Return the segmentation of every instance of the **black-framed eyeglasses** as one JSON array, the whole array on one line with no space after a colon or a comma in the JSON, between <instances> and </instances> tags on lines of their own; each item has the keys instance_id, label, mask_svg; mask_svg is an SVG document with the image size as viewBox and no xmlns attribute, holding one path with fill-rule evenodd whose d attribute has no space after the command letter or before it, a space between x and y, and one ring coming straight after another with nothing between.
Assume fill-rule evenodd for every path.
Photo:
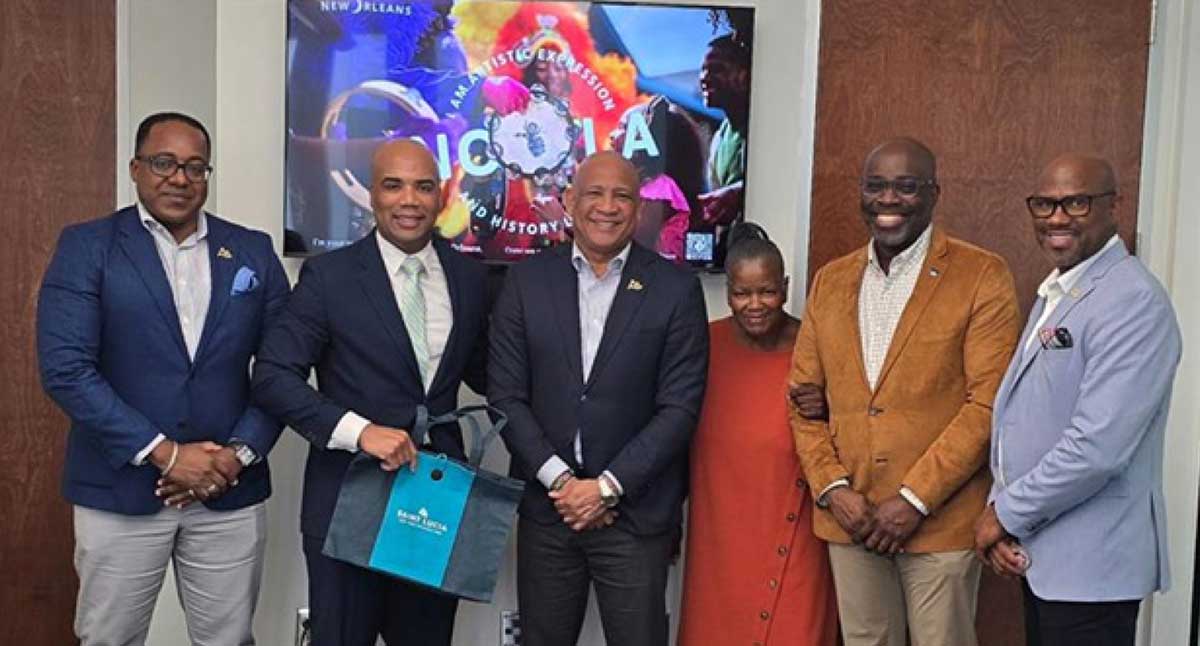
<instances>
[{"instance_id":1,"label":"black-framed eyeglasses","mask_svg":"<svg viewBox=\"0 0 1200 646\"><path fill-rule=\"evenodd\" d=\"M183 169L184 175L190 182L206 182L211 175L213 168L205 162L197 160L191 160L184 162L179 162L173 155L156 155L151 157L135 156L136 159L146 164L154 175L165 178L173 177L179 169Z\"/></svg>"},{"instance_id":2,"label":"black-framed eyeglasses","mask_svg":"<svg viewBox=\"0 0 1200 646\"><path fill-rule=\"evenodd\" d=\"M1091 211L1093 200L1116 195L1115 190L1102 193L1070 195L1057 200L1049 197L1041 196L1029 196L1026 201L1028 210L1035 219L1047 219L1053 216L1054 212L1060 208L1067 215L1073 217L1080 217L1087 216Z\"/></svg>"},{"instance_id":3,"label":"black-framed eyeglasses","mask_svg":"<svg viewBox=\"0 0 1200 646\"><path fill-rule=\"evenodd\" d=\"M936 186L936 179L921 179L914 177L901 177L894 180L888 180L876 177L869 177L861 179L860 186L863 195L874 196L881 195L891 188L895 194L904 197L914 197L923 186Z\"/></svg>"}]
</instances>

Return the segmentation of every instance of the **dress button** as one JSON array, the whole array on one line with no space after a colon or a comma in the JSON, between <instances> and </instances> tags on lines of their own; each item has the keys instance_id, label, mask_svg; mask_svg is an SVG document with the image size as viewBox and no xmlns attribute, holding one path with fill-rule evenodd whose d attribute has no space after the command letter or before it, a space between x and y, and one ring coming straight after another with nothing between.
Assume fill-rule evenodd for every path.
<instances>
[{"instance_id":1,"label":"dress button","mask_svg":"<svg viewBox=\"0 0 1200 646\"><path fill-rule=\"evenodd\" d=\"M778 586L778 580L773 578L769 580L769 587L772 589L776 589Z\"/></svg>"},{"instance_id":2,"label":"dress button","mask_svg":"<svg viewBox=\"0 0 1200 646\"><path fill-rule=\"evenodd\" d=\"M787 523L788 522L793 522L796 520L797 516L794 512L789 512L786 516Z\"/></svg>"},{"instance_id":3,"label":"dress button","mask_svg":"<svg viewBox=\"0 0 1200 646\"><path fill-rule=\"evenodd\" d=\"M787 552L788 551L786 546L779 546L777 549L777 553L781 556L786 556Z\"/></svg>"},{"instance_id":4,"label":"dress button","mask_svg":"<svg viewBox=\"0 0 1200 646\"><path fill-rule=\"evenodd\" d=\"M759 615L761 619L765 621L765 620L769 619L770 615L768 611L764 610L762 610Z\"/></svg>"}]
</instances>

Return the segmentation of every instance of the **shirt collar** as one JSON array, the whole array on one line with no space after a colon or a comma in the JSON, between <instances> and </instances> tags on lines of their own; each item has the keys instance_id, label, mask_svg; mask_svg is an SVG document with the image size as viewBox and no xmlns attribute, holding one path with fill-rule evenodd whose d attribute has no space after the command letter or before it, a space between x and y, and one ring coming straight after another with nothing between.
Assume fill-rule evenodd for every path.
<instances>
[{"instance_id":1,"label":"shirt collar","mask_svg":"<svg viewBox=\"0 0 1200 646\"><path fill-rule=\"evenodd\" d=\"M384 238L376 228L375 238L388 275L395 276L407 258L413 255L419 259L428 273L436 257L436 251L431 239L422 249L413 254L408 254Z\"/></svg>"},{"instance_id":2,"label":"shirt collar","mask_svg":"<svg viewBox=\"0 0 1200 646\"><path fill-rule=\"evenodd\" d=\"M167 236L180 247L188 246L206 238L208 231L206 213L202 210L198 213L196 231L181 242L176 242L174 238L166 228L152 216L148 210L139 200L136 205L140 220L144 227L153 234L159 232Z\"/></svg>"},{"instance_id":3,"label":"shirt collar","mask_svg":"<svg viewBox=\"0 0 1200 646\"><path fill-rule=\"evenodd\" d=\"M1039 297L1048 298L1056 292L1063 293L1068 293L1073 289L1087 269L1094 264L1105 251L1121 242L1118 234L1114 234L1101 249L1076 265L1064 273L1060 273L1059 269L1055 268L1039 286L1037 292Z\"/></svg>"},{"instance_id":4,"label":"shirt collar","mask_svg":"<svg viewBox=\"0 0 1200 646\"><path fill-rule=\"evenodd\" d=\"M892 275L903 272L911 266L918 266L923 263L931 241L933 225L929 225L915 241L906 249L895 256L890 263L888 275ZM868 264L883 272L879 264L873 238L868 244Z\"/></svg>"},{"instance_id":5,"label":"shirt collar","mask_svg":"<svg viewBox=\"0 0 1200 646\"><path fill-rule=\"evenodd\" d=\"M609 261L605 276L612 274L620 274L630 254L633 242L629 242L619 254ZM582 273L585 267L590 267L590 264L579 248L577 243L573 242L571 259L574 267L578 273Z\"/></svg>"}]
</instances>

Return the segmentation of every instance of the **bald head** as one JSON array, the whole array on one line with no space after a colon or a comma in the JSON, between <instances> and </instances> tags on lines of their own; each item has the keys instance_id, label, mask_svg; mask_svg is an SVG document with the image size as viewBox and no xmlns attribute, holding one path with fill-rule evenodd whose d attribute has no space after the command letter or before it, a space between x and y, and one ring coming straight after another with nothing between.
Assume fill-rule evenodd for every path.
<instances>
[{"instance_id":1,"label":"bald head","mask_svg":"<svg viewBox=\"0 0 1200 646\"><path fill-rule=\"evenodd\" d=\"M1073 152L1058 156L1045 167L1039 177L1039 188L1052 186L1063 187L1067 185L1076 186L1083 193L1099 193L1115 191L1117 187L1115 173L1111 165L1107 160L1094 156Z\"/></svg>"},{"instance_id":2,"label":"bald head","mask_svg":"<svg viewBox=\"0 0 1200 646\"><path fill-rule=\"evenodd\" d=\"M866 169L880 157L894 155L906 157L909 161L910 167L914 172L920 172L923 178L936 179L936 158L934 154L926 145L915 139L908 137L897 137L886 140L878 145L868 153L864 162L864 175L867 175Z\"/></svg>"},{"instance_id":3,"label":"bald head","mask_svg":"<svg viewBox=\"0 0 1200 646\"><path fill-rule=\"evenodd\" d=\"M577 166L574 184L585 184L587 179L598 170L606 173L611 172L636 189L640 184L640 178L636 166L614 149L593 153Z\"/></svg>"},{"instance_id":4,"label":"bald head","mask_svg":"<svg viewBox=\"0 0 1200 646\"><path fill-rule=\"evenodd\" d=\"M1115 173L1110 163L1099 157L1077 153L1068 153L1055 158L1041 172L1034 192L1027 202L1033 218L1034 231L1042 249L1060 271L1065 272L1103 249L1118 230L1114 212L1119 203Z\"/></svg>"},{"instance_id":5,"label":"bald head","mask_svg":"<svg viewBox=\"0 0 1200 646\"><path fill-rule=\"evenodd\" d=\"M392 139L378 146L375 150L372 157L372 184L378 182L382 177L381 170L401 159L425 166L430 174L436 179L438 174L437 163L431 151L423 143L409 139Z\"/></svg>"}]
</instances>

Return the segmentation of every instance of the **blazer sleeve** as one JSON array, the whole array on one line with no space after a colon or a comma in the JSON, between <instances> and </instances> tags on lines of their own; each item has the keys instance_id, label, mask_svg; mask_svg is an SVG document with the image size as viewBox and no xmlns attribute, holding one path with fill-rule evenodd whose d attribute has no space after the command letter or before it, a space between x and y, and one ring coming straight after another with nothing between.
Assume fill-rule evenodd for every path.
<instances>
[{"instance_id":1,"label":"blazer sleeve","mask_svg":"<svg viewBox=\"0 0 1200 646\"><path fill-rule=\"evenodd\" d=\"M800 415L798 411L789 401L789 418L797 453L814 500L836 480L849 479L850 473L840 461L832 441L829 423L823 420L809 420ZM819 351L821 329L816 312L820 309L822 277L825 270L820 270L814 278L793 352L791 368L789 374L789 384L812 383L822 388L826 387L826 377Z\"/></svg>"},{"instance_id":2,"label":"blazer sleeve","mask_svg":"<svg viewBox=\"0 0 1200 646\"><path fill-rule=\"evenodd\" d=\"M1065 512L1089 499L1126 469L1158 415L1164 414L1182 349L1179 332L1169 300L1156 289L1146 287L1128 301L1107 309L1091 322L1095 327L1081 342L1087 344L1083 375L1068 428L1060 430L1061 438L1027 474L1009 484L994 500L997 515L1004 528L1018 538L1026 538Z\"/></svg>"},{"instance_id":3,"label":"blazer sleeve","mask_svg":"<svg viewBox=\"0 0 1200 646\"><path fill-rule=\"evenodd\" d=\"M667 328L658 373L654 414L646 425L632 437L606 467L624 488L624 497L635 502L646 490L646 486L665 468L687 450L698 421L706 387L709 347L707 312L699 279L690 275Z\"/></svg>"},{"instance_id":4,"label":"blazer sleeve","mask_svg":"<svg viewBox=\"0 0 1200 646\"><path fill-rule=\"evenodd\" d=\"M257 348L262 348L266 331L271 329L279 319L286 305L289 293L288 281L281 263L273 248L270 238L264 234L254 234L259 240L266 267L264 283L265 293L265 303L263 315L258 334ZM261 457L266 457L276 442L282 430L282 424L255 405L250 404L246 408L232 430L231 437L244 441Z\"/></svg>"},{"instance_id":5,"label":"blazer sleeve","mask_svg":"<svg viewBox=\"0 0 1200 646\"><path fill-rule=\"evenodd\" d=\"M309 375L330 343L330 321L324 298L326 288L323 275L310 259L302 268L300 278L277 321L267 330L257 355L252 375L252 391L254 403L265 412L293 428L311 443L322 449L326 448L336 424L348 410L317 391L308 382Z\"/></svg>"},{"instance_id":6,"label":"blazer sleeve","mask_svg":"<svg viewBox=\"0 0 1200 646\"><path fill-rule=\"evenodd\" d=\"M105 268L104 258L105 246L79 228L66 228L61 235L39 291L36 325L37 348L41 378L45 391L73 421L76 429L99 446L109 466L116 470L132 461L161 431L143 414L123 401L99 370L100 350L104 313L101 298Z\"/></svg>"},{"instance_id":7,"label":"blazer sleeve","mask_svg":"<svg viewBox=\"0 0 1200 646\"><path fill-rule=\"evenodd\" d=\"M487 398L489 403L505 413L509 421L502 431L502 436L511 454L532 474L556 452L534 415L531 405L531 380L523 301L521 295L520 266L510 269L493 311L490 329L487 368Z\"/></svg>"},{"instance_id":8,"label":"blazer sleeve","mask_svg":"<svg viewBox=\"0 0 1200 646\"><path fill-rule=\"evenodd\" d=\"M905 475L902 481L926 506L932 514L943 504L987 462L990 441L992 412L995 395L1004 376L1020 331L1020 316L1012 277L1003 261L994 258L985 266L978 283L963 341L963 365L966 387L966 397L957 413Z\"/></svg>"}]
</instances>

